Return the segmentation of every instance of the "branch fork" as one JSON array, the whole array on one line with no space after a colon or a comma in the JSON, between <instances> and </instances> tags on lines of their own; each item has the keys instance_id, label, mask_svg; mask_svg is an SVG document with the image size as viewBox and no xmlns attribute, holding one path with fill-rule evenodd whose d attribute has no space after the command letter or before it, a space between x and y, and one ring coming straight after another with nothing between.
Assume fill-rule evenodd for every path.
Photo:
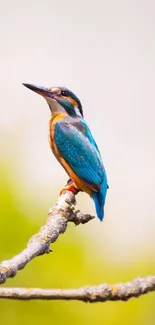
<instances>
[{"instance_id":1,"label":"branch fork","mask_svg":"<svg viewBox=\"0 0 155 325\"><path fill-rule=\"evenodd\" d=\"M20 253L12 258L13 259L3 261L0 265L0 284L3 284L7 279L15 276L19 270L21 270L33 259L37 256L52 252L50 245L56 241L60 235L66 231L68 222L73 222L75 225L84 224L93 219L94 217L88 214L83 214L79 211L75 211L76 202L74 193L65 190L60 196L54 207L49 210L48 216L46 224L42 227L38 233L31 237L27 244L27 247ZM115 285L103 284L98 286L88 287L84 287L76 289L47 289L35 288L31 289L23 288L8 288L0 287L0 299L8 299L29 300L36 299L59 300L77 300L90 303L112 301L120 300L125 301L133 297L138 297L142 295L155 290L155 276L149 276L145 277L140 277L130 282L117 284Z\"/></svg>"},{"instance_id":2,"label":"branch fork","mask_svg":"<svg viewBox=\"0 0 155 325\"><path fill-rule=\"evenodd\" d=\"M60 234L62 234L66 231L68 222L72 222L76 225L83 224L93 219L94 217L87 214L83 214L79 211L75 211L75 207L76 203L75 196L72 192L67 191L62 193L54 207L49 210L47 221L45 225L41 227L40 231L29 239L27 246L22 252L12 258L13 259L3 261L0 265L0 284L4 283L8 278L13 277L17 274L18 270L23 269L31 260L40 255L42 255L51 251L50 245L55 242L58 238Z\"/></svg>"}]
</instances>

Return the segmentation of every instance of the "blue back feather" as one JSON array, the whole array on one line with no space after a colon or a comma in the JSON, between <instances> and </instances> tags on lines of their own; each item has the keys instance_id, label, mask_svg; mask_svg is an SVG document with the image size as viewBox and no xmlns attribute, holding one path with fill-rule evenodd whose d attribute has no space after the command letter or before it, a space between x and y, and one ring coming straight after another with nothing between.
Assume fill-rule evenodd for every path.
<instances>
[{"instance_id":1,"label":"blue back feather","mask_svg":"<svg viewBox=\"0 0 155 325\"><path fill-rule=\"evenodd\" d=\"M92 196L94 200L97 214L100 220L102 220L104 215L103 208L105 201L106 194L107 190L107 179L101 156L95 141L86 123L82 118L78 118L66 117L63 121L57 122L55 126L55 142L58 149L60 153L68 163L69 165L80 178L89 184L98 186L98 191L92 190Z\"/></svg>"}]
</instances>

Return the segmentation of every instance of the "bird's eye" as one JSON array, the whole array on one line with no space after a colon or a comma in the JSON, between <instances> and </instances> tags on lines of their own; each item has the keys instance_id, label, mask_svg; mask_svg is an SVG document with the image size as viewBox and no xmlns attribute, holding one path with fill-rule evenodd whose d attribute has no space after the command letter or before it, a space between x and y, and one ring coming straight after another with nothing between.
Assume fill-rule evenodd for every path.
<instances>
[{"instance_id":1,"label":"bird's eye","mask_svg":"<svg viewBox=\"0 0 155 325\"><path fill-rule=\"evenodd\" d=\"M66 90L62 90L61 93L62 96L67 96L68 95Z\"/></svg>"}]
</instances>

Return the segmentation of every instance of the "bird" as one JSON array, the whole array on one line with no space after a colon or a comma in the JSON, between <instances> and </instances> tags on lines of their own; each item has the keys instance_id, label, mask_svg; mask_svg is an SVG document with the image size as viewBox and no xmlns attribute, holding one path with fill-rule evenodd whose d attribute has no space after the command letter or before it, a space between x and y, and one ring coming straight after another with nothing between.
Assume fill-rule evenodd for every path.
<instances>
[{"instance_id":1,"label":"bird","mask_svg":"<svg viewBox=\"0 0 155 325\"><path fill-rule=\"evenodd\" d=\"M69 176L69 180L66 186L62 191L67 190L76 193L79 191L83 191L90 195L94 202L98 218L102 221L104 216L104 208L106 195L108 187L107 176L99 149L87 124L84 118L83 110L81 102L77 96L70 90L65 87L50 87L50 88L27 83L23 83L24 86L44 97L48 104L51 112L51 117L49 123L49 140L50 146L56 158L65 170Z\"/></svg>"}]
</instances>

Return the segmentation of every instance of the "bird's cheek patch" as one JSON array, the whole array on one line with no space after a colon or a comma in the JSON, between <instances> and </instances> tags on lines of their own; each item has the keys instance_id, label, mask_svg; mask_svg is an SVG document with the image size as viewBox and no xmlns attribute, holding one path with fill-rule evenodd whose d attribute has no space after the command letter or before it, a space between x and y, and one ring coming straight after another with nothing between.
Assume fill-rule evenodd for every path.
<instances>
[{"instance_id":1,"label":"bird's cheek patch","mask_svg":"<svg viewBox=\"0 0 155 325\"><path fill-rule=\"evenodd\" d=\"M69 97L67 99L73 107L77 107L78 106L77 103L73 98Z\"/></svg>"}]
</instances>

